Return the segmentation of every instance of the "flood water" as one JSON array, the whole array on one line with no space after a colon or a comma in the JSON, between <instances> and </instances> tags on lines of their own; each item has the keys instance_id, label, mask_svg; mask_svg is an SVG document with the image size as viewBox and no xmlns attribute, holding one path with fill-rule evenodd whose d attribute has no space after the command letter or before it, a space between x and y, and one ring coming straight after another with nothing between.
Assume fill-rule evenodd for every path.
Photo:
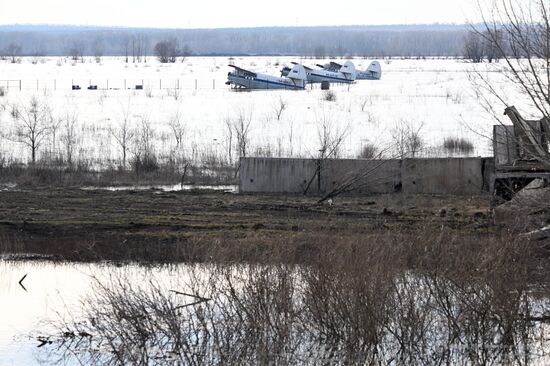
<instances>
[{"instance_id":1,"label":"flood water","mask_svg":"<svg viewBox=\"0 0 550 366\"><path fill-rule=\"evenodd\" d=\"M41 262L0 260L0 365L146 364L151 365L210 364L396 364L496 364L547 365L550 361L548 346L550 331L543 319L548 308L548 299L532 296L507 287L501 292L484 283L476 282L462 284L431 275L406 273L379 276L380 271L372 271L367 267L358 272L300 266L239 264L215 265L186 264L159 266Z\"/></svg>"},{"instance_id":2,"label":"flood water","mask_svg":"<svg viewBox=\"0 0 550 366\"><path fill-rule=\"evenodd\" d=\"M59 331L54 325L59 319L77 317L80 304L91 290L95 278L107 279L112 276L121 276L134 279L136 283L155 278L165 278L180 272L171 270L166 267L158 268L134 265L119 265L103 263L96 264L80 263L61 263L34 261L0 261L0 365L48 365L52 363L51 353L43 347L37 347L42 343L36 339L43 336L57 335ZM67 359L62 364L79 364L76 360ZM22 282L23 288L18 282L26 275Z\"/></svg>"}]
</instances>

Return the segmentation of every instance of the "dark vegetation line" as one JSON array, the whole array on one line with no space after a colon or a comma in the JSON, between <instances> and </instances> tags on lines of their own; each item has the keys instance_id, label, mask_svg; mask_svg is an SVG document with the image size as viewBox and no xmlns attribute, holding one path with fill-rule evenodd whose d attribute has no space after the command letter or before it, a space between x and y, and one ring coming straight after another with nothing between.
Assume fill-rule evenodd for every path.
<instances>
[{"instance_id":1,"label":"dark vegetation line","mask_svg":"<svg viewBox=\"0 0 550 366\"><path fill-rule=\"evenodd\" d=\"M294 55L324 57L355 56L359 57L412 56L424 56L463 57L464 39L469 29L467 25L437 25L354 26L310 27L195 29L155 29L60 26L32 26L24 25L0 26L0 50L4 51L4 56L10 56L10 45L17 45L19 56L49 56L70 55L77 49L83 56L124 56L139 53L141 57L154 55L154 47L159 42L174 39L183 49L186 45L196 55Z\"/></svg>"}]
</instances>

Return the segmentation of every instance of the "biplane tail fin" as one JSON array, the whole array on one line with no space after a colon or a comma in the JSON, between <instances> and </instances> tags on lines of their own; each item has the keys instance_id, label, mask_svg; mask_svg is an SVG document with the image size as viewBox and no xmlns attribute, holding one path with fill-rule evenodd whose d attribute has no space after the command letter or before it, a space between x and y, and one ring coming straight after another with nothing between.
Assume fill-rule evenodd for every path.
<instances>
[{"instance_id":1,"label":"biplane tail fin","mask_svg":"<svg viewBox=\"0 0 550 366\"><path fill-rule=\"evenodd\" d=\"M287 77L291 79L298 85L305 87L306 82L307 80L307 74L306 70L304 66L300 64L295 64L288 74Z\"/></svg>"},{"instance_id":2,"label":"biplane tail fin","mask_svg":"<svg viewBox=\"0 0 550 366\"><path fill-rule=\"evenodd\" d=\"M346 61L340 69L339 71L346 76L346 78L351 80L355 80L356 76L356 72L355 65L350 61Z\"/></svg>"},{"instance_id":3,"label":"biplane tail fin","mask_svg":"<svg viewBox=\"0 0 550 366\"><path fill-rule=\"evenodd\" d=\"M381 79L382 73L382 71L380 63L377 61L373 61L369 66L367 69L367 71L373 78L377 80Z\"/></svg>"}]
</instances>

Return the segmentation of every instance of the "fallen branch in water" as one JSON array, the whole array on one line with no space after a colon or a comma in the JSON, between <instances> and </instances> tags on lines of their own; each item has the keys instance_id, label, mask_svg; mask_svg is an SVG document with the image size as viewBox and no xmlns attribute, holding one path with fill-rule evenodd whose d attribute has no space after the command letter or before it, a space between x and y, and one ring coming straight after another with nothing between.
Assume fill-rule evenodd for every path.
<instances>
[{"instance_id":1,"label":"fallen branch in water","mask_svg":"<svg viewBox=\"0 0 550 366\"><path fill-rule=\"evenodd\" d=\"M28 292L26 288L25 287L22 282L24 281L27 276L27 274L26 274L19 280L18 284L27 292Z\"/></svg>"}]
</instances>

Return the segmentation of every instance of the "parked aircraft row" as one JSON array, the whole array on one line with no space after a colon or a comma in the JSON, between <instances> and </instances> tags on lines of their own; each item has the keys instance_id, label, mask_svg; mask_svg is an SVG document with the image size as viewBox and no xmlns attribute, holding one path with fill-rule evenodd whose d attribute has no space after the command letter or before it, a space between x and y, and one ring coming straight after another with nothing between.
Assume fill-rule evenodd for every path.
<instances>
[{"instance_id":1,"label":"parked aircraft row","mask_svg":"<svg viewBox=\"0 0 550 366\"><path fill-rule=\"evenodd\" d=\"M226 84L234 86L238 88L253 89L289 89L296 90L305 89L307 83L320 83L324 82L335 83L352 83L356 80L380 80L382 73L381 67L379 61L373 61L365 71L357 71L352 61L346 61L343 65L333 62L323 65L317 64L315 69L297 63L293 63L294 67L284 67L281 71L280 77L257 73L232 65L228 65L234 69L228 73L228 80Z\"/></svg>"}]
</instances>

